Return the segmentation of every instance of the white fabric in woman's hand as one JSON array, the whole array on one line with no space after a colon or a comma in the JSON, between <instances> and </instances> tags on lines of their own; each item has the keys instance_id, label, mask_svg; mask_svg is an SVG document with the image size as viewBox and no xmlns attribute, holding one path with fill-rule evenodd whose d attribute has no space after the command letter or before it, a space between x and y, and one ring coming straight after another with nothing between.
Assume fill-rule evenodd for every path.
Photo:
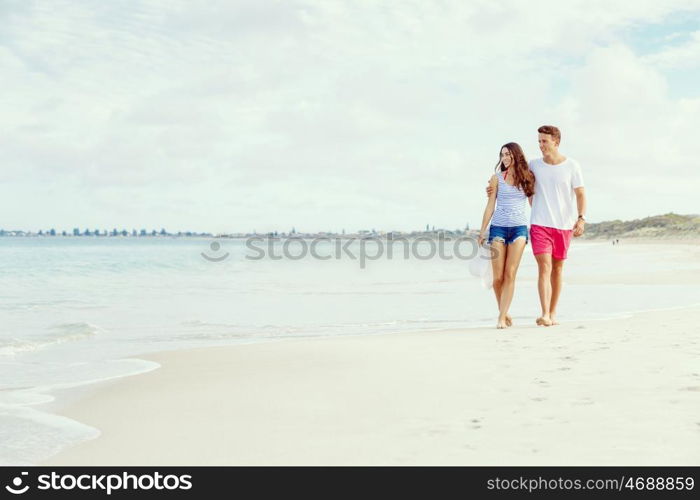
<instances>
[{"instance_id":1,"label":"white fabric in woman's hand","mask_svg":"<svg viewBox=\"0 0 700 500\"><path fill-rule=\"evenodd\" d=\"M487 289L492 288L493 275L491 261L491 255L490 246L486 245L481 245L475 257L470 260L469 267L470 273L474 276L481 279L482 286Z\"/></svg>"}]
</instances>

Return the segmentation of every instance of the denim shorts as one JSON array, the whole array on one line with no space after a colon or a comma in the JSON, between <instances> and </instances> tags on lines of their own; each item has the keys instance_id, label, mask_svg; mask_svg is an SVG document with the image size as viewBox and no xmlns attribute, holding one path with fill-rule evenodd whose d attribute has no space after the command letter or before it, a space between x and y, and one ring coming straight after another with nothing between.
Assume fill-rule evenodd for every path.
<instances>
[{"instance_id":1,"label":"denim shorts","mask_svg":"<svg viewBox=\"0 0 700 500\"><path fill-rule=\"evenodd\" d=\"M491 243L495 239L502 242L507 245L513 243L518 237L524 237L527 245L529 240L528 233L528 229L526 225L510 227L497 226L491 225L489 231L488 243Z\"/></svg>"}]
</instances>

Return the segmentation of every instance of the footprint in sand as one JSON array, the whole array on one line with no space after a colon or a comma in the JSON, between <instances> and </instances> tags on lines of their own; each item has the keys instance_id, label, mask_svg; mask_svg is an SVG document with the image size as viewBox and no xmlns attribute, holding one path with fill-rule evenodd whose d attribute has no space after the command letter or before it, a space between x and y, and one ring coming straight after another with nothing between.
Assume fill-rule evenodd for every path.
<instances>
[{"instance_id":1,"label":"footprint in sand","mask_svg":"<svg viewBox=\"0 0 700 500\"><path fill-rule=\"evenodd\" d=\"M425 433L431 436L437 436L446 434L449 430L444 427L443 427L437 426L439 427L434 427L426 429Z\"/></svg>"},{"instance_id":2,"label":"footprint in sand","mask_svg":"<svg viewBox=\"0 0 700 500\"><path fill-rule=\"evenodd\" d=\"M688 387L682 388L679 390L685 391L696 392L700 392L700 386L690 386Z\"/></svg>"}]
</instances>

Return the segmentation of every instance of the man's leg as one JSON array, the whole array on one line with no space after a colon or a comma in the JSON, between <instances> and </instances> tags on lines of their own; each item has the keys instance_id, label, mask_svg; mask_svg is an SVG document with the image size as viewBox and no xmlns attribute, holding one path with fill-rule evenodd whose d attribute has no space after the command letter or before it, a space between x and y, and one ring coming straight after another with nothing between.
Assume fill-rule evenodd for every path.
<instances>
[{"instance_id":1,"label":"man's leg","mask_svg":"<svg viewBox=\"0 0 700 500\"><path fill-rule=\"evenodd\" d=\"M573 230L554 230L553 235L552 264L551 285L552 292L550 306L549 305L550 318L553 324L558 324L555 318L558 302L562 288L563 278L562 279L564 260L566 259L572 236Z\"/></svg>"},{"instance_id":2,"label":"man's leg","mask_svg":"<svg viewBox=\"0 0 700 500\"><path fill-rule=\"evenodd\" d=\"M555 320L556 313L556 309L561 291L563 282L562 277L564 261L563 259L552 258L551 285L551 299L549 308L550 318L554 326L560 324Z\"/></svg>"},{"instance_id":3,"label":"man's leg","mask_svg":"<svg viewBox=\"0 0 700 500\"><path fill-rule=\"evenodd\" d=\"M536 321L537 324L543 326L551 326L550 312L550 308L552 293L551 277L552 273L552 254L544 253L535 256L538 264L538 289L541 306L542 314Z\"/></svg>"}]
</instances>

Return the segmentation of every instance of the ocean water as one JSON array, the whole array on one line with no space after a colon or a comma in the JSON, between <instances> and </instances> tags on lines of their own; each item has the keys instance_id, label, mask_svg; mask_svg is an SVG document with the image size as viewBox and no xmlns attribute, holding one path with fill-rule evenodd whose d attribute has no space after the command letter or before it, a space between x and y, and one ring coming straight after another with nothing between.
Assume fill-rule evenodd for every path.
<instances>
[{"instance_id":1,"label":"ocean water","mask_svg":"<svg viewBox=\"0 0 700 500\"><path fill-rule=\"evenodd\" d=\"M248 259L261 254L241 241L186 238L0 238L0 447L0 464L33 464L78 441L95 437L100 431L46 411L47 402L60 403L62 388L87 387L93 382L158 369L156 364L137 358L141 354L157 351L316 336L355 335L494 325L497 311L492 291L484 287L481 279L470 274L470 260L429 257L432 244L418 242L415 253L404 259L402 245L395 248L392 260L385 255L362 263L344 254L332 242L322 242L315 250L327 260L310 258ZM622 316L637 311L685 306L696 303L700 285L631 285L622 283L609 285L566 285L560 307L561 321L591 320ZM566 271L579 276L680 273L688 268L687 255L693 247L656 245L612 246L608 243L575 242ZM516 323L532 323L539 310L536 288L536 264L528 246L523 257L512 312ZM301 243L286 247L291 257L300 255ZM367 255L378 255L377 243L366 243ZM347 250L358 257L360 244L354 242ZM276 241L272 251L281 256L284 244Z\"/></svg>"}]
</instances>

